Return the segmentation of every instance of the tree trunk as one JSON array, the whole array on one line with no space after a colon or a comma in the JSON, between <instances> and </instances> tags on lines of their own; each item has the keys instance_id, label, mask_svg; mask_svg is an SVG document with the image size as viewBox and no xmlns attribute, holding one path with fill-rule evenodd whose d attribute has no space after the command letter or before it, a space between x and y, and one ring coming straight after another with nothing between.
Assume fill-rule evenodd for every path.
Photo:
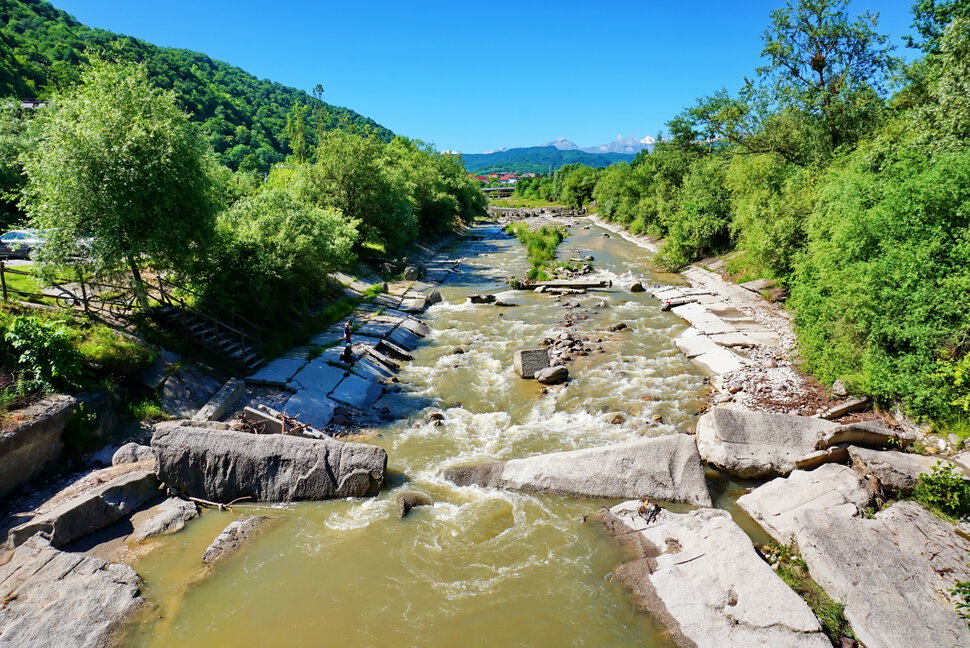
<instances>
[{"instance_id":1,"label":"tree trunk","mask_svg":"<svg viewBox=\"0 0 970 648\"><path fill-rule=\"evenodd\" d=\"M142 311L147 313L150 308L144 282L141 277L139 269L133 257L129 254L127 258L133 281L133 287L137 301Z\"/></svg>"}]
</instances>

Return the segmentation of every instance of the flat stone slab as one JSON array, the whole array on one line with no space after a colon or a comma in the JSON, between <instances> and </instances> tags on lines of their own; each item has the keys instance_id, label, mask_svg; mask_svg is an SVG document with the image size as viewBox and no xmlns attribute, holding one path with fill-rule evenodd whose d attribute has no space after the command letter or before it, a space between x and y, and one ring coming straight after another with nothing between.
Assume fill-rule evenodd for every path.
<instances>
[{"instance_id":1,"label":"flat stone slab","mask_svg":"<svg viewBox=\"0 0 970 648\"><path fill-rule=\"evenodd\" d=\"M431 329L428 326L421 322L410 318L406 318L401 322L400 326L411 333L420 337L426 337L431 333Z\"/></svg>"},{"instance_id":2,"label":"flat stone slab","mask_svg":"<svg viewBox=\"0 0 970 648\"><path fill-rule=\"evenodd\" d=\"M709 463L733 475L744 478L771 477L789 474L796 466L796 461L817 449L819 436L840 426L817 418L741 411L723 408L716 408L701 416L697 425L697 444L701 457Z\"/></svg>"},{"instance_id":3,"label":"flat stone slab","mask_svg":"<svg viewBox=\"0 0 970 648\"><path fill-rule=\"evenodd\" d=\"M99 558L58 551L40 537L34 537L16 549L9 561L0 566L0 643L3 648L99 648L115 644L124 625L145 603L140 593L142 582L132 567L107 562Z\"/></svg>"},{"instance_id":4,"label":"flat stone slab","mask_svg":"<svg viewBox=\"0 0 970 648\"><path fill-rule=\"evenodd\" d=\"M374 381L352 374L345 377L330 395L333 400L357 409L364 409L372 405L383 393L383 387Z\"/></svg>"},{"instance_id":5,"label":"flat stone slab","mask_svg":"<svg viewBox=\"0 0 970 648\"><path fill-rule=\"evenodd\" d=\"M832 648L817 620L805 602L772 571L769 565L757 555L749 538L726 511L706 508L679 515L663 509L650 524L639 512L642 502L629 500L601 514L608 531L635 554L635 558L617 568L614 573L632 593L638 606L646 610L666 628L677 645L695 648L776 648Z\"/></svg>"},{"instance_id":6,"label":"flat stone slab","mask_svg":"<svg viewBox=\"0 0 970 648\"><path fill-rule=\"evenodd\" d=\"M427 300L423 298L418 299L404 299L400 305L400 309L406 313L422 313L427 309L428 305Z\"/></svg>"},{"instance_id":7,"label":"flat stone slab","mask_svg":"<svg viewBox=\"0 0 970 648\"><path fill-rule=\"evenodd\" d=\"M850 446L847 451L856 469L863 473L874 477L883 488L901 495L907 495L911 493L916 485L919 475L931 472L932 467L942 460L932 457L894 451L882 451Z\"/></svg>"},{"instance_id":8,"label":"flat stone slab","mask_svg":"<svg viewBox=\"0 0 970 648\"><path fill-rule=\"evenodd\" d=\"M391 332L387 339L391 342L405 349L412 351L418 347L422 338L404 327L398 327Z\"/></svg>"},{"instance_id":9,"label":"flat stone slab","mask_svg":"<svg viewBox=\"0 0 970 648\"><path fill-rule=\"evenodd\" d=\"M956 534L952 525L934 516L914 501L902 501L877 513L873 520L857 517L848 518L825 511L805 511L795 516L795 538L812 576L832 598L845 604L845 615L858 639L868 648L912 648L916 647L963 648L970 645L970 629L966 620L960 618L946 592L958 581L970 581L970 568L967 564L970 541Z\"/></svg>"},{"instance_id":10,"label":"flat stone slab","mask_svg":"<svg viewBox=\"0 0 970 648\"><path fill-rule=\"evenodd\" d=\"M141 542L155 536L174 533L184 528L187 522L199 516L197 505L192 502L173 497L149 509L133 516L132 521L134 529L126 540L130 542ZM143 518L136 522L139 517Z\"/></svg>"},{"instance_id":11,"label":"flat stone slab","mask_svg":"<svg viewBox=\"0 0 970 648\"><path fill-rule=\"evenodd\" d=\"M744 364L744 360L736 354L725 348L715 345L714 349L696 356L693 358L694 362L716 375L728 373L740 369Z\"/></svg>"},{"instance_id":12,"label":"flat stone slab","mask_svg":"<svg viewBox=\"0 0 970 648\"><path fill-rule=\"evenodd\" d=\"M313 391L325 395L330 393L339 383L345 374L345 370L327 363L321 356L307 364L304 368L294 375L291 387L298 391Z\"/></svg>"},{"instance_id":13,"label":"flat stone slab","mask_svg":"<svg viewBox=\"0 0 970 648\"><path fill-rule=\"evenodd\" d=\"M402 298L384 294L380 294L375 297L372 303L380 306L397 309L402 303Z\"/></svg>"},{"instance_id":14,"label":"flat stone slab","mask_svg":"<svg viewBox=\"0 0 970 648\"><path fill-rule=\"evenodd\" d=\"M444 471L447 479L461 486L475 485L504 489L570 495L579 497L640 498L646 497L709 507L711 502L694 439L690 435L673 434L609 446L554 453L507 461L453 467Z\"/></svg>"},{"instance_id":15,"label":"flat stone slab","mask_svg":"<svg viewBox=\"0 0 970 648\"><path fill-rule=\"evenodd\" d=\"M351 371L355 374L367 379L378 381L382 381L387 380L394 375L392 371L385 366L367 357L365 357L356 362Z\"/></svg>"},{"instance_id":16,"label":"flat stone slab","mask_svg":"<svg viewBox=\"0 0 970 648\"><path fill-rule=\"evenodd\" d=\"M289 358L283 357L269 362L253 374L246 378L246 382L250 384L265 385L280 387L285 387L295 374L308 364L307 357Z\"/></svg>"},{"instance_id":17,"label":"flat stone slab","mask_svg":"<svg viewBox=\"0 0 970 648\"><path fill-rule=\"evenodd\" d=\"M671 312L686 320L695 328L707 335L711 335L721 333L727 333L736 331L735 327L717 316L709 312L704 306L692 303L672 308Z\"/></svg>"},{"instance_id":18,"label":"flat stone slab","mask_svg":"<svg viewBox=\"0 0 970 648\"><path fill-rule=\"evenodd\" d=\"M716 352L719 348L717 344L709 337L701 334L695 328L688 329L691 334L686 333L674 339L674 343L678 348L686 357L691 358L707 353Z\"/></svg>"},{"instance_id":19,"label":"flat stone slab","mask_svg":"<svg viewBox=\"0 0 970 648\"><path fill-rule=\"evenodd\" d=\"M752 348L758 345L757 341L744 333L740 332L717 334L710 336L710 339L719 345L726 347Z\"/></svg>"},{"instance_id":20,"label":"flat stone slab","mask_svg":"<svg viewBox=\"0 0 970 648\"><path fill-rule=\"evenodd\" d=\"M755 341L758 345L768 347L775 347L781 344L781 336L775 332L763 329L760 324L755 324L751 329L746 329L740 325L735 323L736 328L743 331L750 338Z\"/></svg>"},{"instance_id":21,"label":"flat stone slab","mask_svg":"<svg viewBox=\"0 0 970 648\"><path fill-rule=\"evenodd\" d=\"M159 482L153 470L147 469L136 469L80 494L10 530L9 545L15 548L37 533L44 533L52 546L60 547L108 526L134 513L142 504L160 495Z\"/></svg>"},{"instance_id":22,"label":"flat stone slab","mask_svg":"<svg viewBox=\"0 0 970 648\"><path fill-rule=\"evenodd\" d=\"M291 396L284 406L285 413L289 416L297 417L300 421L318 429L323 429L329 424L333 416L337 404L323 393L312 389L301 389Z\"/></svg>"},{"instance_id":23,"label":"flat stone slab","mask_svg":"<svg viewBox=\"0 0 970 648\"><path fill-rule=\"evenodd\" d=\"M795 470L786 478L779 477L755 489L737 500L738 505L750 515L780 544L790 544L793 539L795 515L804 510L822 510L845 517L856 516L870 504L871 496L859 474L847 466L835 464L826 464L812 471Z\"/></svg>"},{"instance_id":24,"label":"flat stone slab","mask_svg":"<svg viewBox=\"0 0 970 648\"><path fill-rule=\"evenodd\" d=\"M381 339L387 336L396 328L396 324L384 321L373 320L368 321L359 327L353 333L354 336L361 336Z\"/></svg>"}]
</instances>

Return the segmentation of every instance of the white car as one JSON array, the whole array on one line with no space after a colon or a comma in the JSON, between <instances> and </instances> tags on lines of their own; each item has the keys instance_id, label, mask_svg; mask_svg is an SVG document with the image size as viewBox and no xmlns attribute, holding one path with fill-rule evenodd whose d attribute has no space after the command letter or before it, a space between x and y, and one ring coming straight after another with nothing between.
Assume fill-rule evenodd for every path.
<instances>
[{"instance_id":1,"label":"white car","mask_svg":"<svg viewBox=\"0 0 970 648\"><path fill-rule=\"evenodd\" d=\"M29 258L30 252L35 249L43 245L46 241L41 231L32 229L21 229L9 231L0 236L0 258Z\"/></svg>"}]
</instances>

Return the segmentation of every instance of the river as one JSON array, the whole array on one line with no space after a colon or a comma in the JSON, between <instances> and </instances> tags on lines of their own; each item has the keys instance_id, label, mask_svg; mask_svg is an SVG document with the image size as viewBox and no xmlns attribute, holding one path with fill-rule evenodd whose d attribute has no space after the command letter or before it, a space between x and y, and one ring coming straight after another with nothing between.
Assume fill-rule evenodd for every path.
<instances>
[{"instance_id":1,"label":"river","mask_svg":"<svg viewBox=\"0 0 970 648\"><path fill-rule=\"evenodd\" d=\"M157 606L153 618L138 625L127 645L143 648L243 646L512 646L640 646L663 648L673 645L647 615L638 612L609 574L621 555L599 529L583 522L583 516L610 502L456 487L441 478L442 469L463 462L521 457L553 451L599 446L647 435L671 434L691 425L705 398L703 375L675 349L671 339L687 327L646 293L629 293L621 286L635 277L650 283L674 280L654 273L642 249L580 218L560 248L560 257L593 254L597 277L614 279L614 289L574 297L591 316L573 328L601 342L605 350L570 362L571 383L542 392L542 385L516 377L511 366L514 350L537 347L542 338L560 330L564 309L548 295L520 292L510 295L519 305L509 308L465 303L470 293L502 291L506 276L523 276L528 266L522 246L495 227L475 228L483 240L462 239L446 253L467 259L462 272L440 288L445 301L429 309L424 318L434 331L399 375L402 392L381 399L397 419L366 440L387 449L392 483L375 499L303 503L261 510L280 519L242 552L196 583L205 546L237 515L209 511L178 534L154 541L161 545L134 565L146 582L145 596ZM424 492L434 503L398 520L393 498L403 490ZM445 421L437 428L424 418L432 410L442 410ZM608 325L625 321L632 330L607 333Z\"/></svg>"}]
</instances>

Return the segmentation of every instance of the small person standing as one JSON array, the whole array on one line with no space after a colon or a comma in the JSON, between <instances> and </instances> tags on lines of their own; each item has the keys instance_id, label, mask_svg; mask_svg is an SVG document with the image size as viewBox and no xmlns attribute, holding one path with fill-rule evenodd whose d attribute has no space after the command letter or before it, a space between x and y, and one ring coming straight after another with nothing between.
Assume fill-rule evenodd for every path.
<instances>
[{"instance_id":1,"label":"small person standing","mask_svg":"<svg viewBox=\"0 0 970 648\"><path fill-rule=\"evenodd\" d=\"M351 344L352 328L352 320L348 319L345 323L344 328L344 340L348 345Z\"/></svg>"}]
</instances>

